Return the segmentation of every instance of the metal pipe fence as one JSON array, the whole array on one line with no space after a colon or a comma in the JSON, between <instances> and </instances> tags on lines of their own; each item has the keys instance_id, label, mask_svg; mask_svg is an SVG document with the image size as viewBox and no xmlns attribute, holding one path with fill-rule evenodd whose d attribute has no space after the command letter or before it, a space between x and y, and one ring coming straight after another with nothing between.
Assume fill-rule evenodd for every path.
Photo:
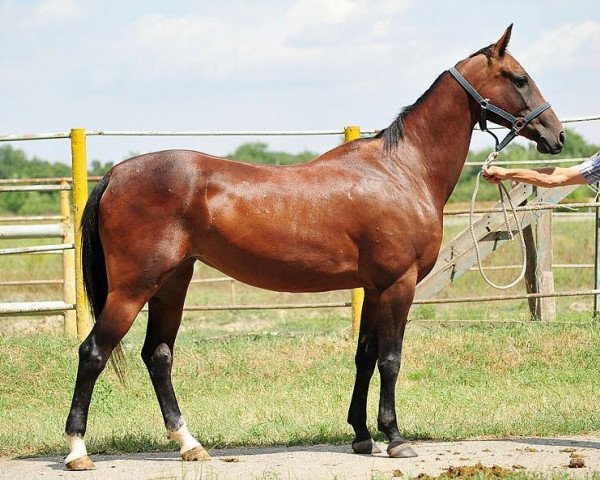
<instances>
[{"instance_id":1,"label":"metal pipe fence","mask_svg":"<svg viewBox=\"0 0 600 480\"><path fill-rule=\"evenodd\" d=\"M171 136L175 137L182 136L195 136L199 137L210 136L300 136L345 135L345 129L325 129L321 130L242 130L220 131L197 131L193 130L187 131L129 131L107 130L90 130L85 132L86 136ZM73 132L53 132L49 133L36 133L16 135L0 135L0 142L11 142L41 140L62 139L70 139ZM560 123L567 124L600 120L600 115L592 115L590 116L582 116L562 119ZM376 135L381 129L368 129L360 131L360 135L365 136ZM502 129L505 127L495 126L490 126L489 129ZM476 125L475 130L480 129Z\"/></svg>"},{"instance_id":2,"label":"metal pipe fence","mask_svg":"<svg viewBox=\"0 0 600 480\"><path fill-rule=\"evenodd\" d=\"M47 313L62 311L65 315L65 330L72 336L76 330L80 338L86 336L91 324L82 284L78 233L74 226L78 224L87 198L87 182L98 181L101 177L87 176L86 147L86 137L93 136L101 137L160 136L182 137L231 136L345 136L347 140L373 135L380 131L375 129L362 131L357 127L348 127L344 129L290 131L282 130L246 131L90 131L79 129L63 132L0 136L0 142L70 139L74 175L70 178L0 179L0 192L59 191L61 195L61 215L0 217L0 222L25 222L60 221L64 229L64 240L62 244L0 249L0 254L26 254L64 251L64 279L6 281L0 282L0 286L63 285L64 302L32 302L26 305L0 304L0 315ZM264 309L343 308L352 306L360 312L360 298L347 302L325 302L274 304L240 304L236 302L235 280L228 277L194 278L191 284L204 284L224 282L230 283L233 301L232 305L187 305L185 311L251 310ZM461 303L483 301L502 301L522 299L592 295L600 302L600 272L598 272L594 289L568 292L515 294L482 297L442 298L415 300L415 304ZM582 202L554 205L518 206L517 211L552 211L562 209L594 208L598 220L600 203L597 198L595 202ZM583 162L586 158L568 158L564 159L513 161L498 161L497 164L529 165L546 164L567 164ZM596 247L596 261L592 264L553 264L552 268L598 268L598 254L600 247ZM600 116L585 116L561 120L565 124L600 120ZM444 211L444 216L460 216L470 213L466 208ZM502 210L492 208L477 208L473 214L487 214ZM514 269L515 265L484 267L489 270ZM465 162L465 168L482 165L480 162ZM73 190L73 218L68 198ZM77 324L74 317L76 309Z\"/></svg>"},{"instance_id":3,"label":"metal pipe fence","mask_svg":"<svg viewBox=\"0 0 600 480\"><path fill-rule=\"evenodd\" d=\"M24 239L61 238L63 243L57 244L4 248L0 248L0 256L7 255L30 254L61 254L63 259L63 279L57 280L43 280L1 281L0 285L5 287L24 286L58 285L63 287L63 300L59 301L14 302L0 303L0 316L29 315L57 313L63 314L65 321L65 332L72 337L76 332L76 319L75 315L76 299L74 294L75 274L74 252L75 248L73 233L74 229L71 212L70 197L71 185L61 178L42 184L32 184L26 179L18 184L10 179L5 179L4 185L0 184L0 193L12 192L51 191L59 191L60 215L19 216L9 217L0 217L0 239ZM38 223L52 221L57 223Z\"/></svg>"}]
</instances>

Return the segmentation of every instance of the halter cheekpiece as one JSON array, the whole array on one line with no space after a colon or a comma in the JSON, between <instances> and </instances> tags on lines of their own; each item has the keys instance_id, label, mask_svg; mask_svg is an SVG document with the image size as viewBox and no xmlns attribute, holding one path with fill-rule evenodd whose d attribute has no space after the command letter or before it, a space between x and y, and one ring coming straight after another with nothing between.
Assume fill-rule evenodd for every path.
<instances>
[{"instance_id":1,"label":"halter cheekpiece","mask_svg":"<svg viewBox=\"0 0 600 480\"><path fill-rule=\"evenodd\" d=\"M507 146L519 133L526 125L539 116L550 107L549 103L545 102L523 117L516 117L490 102L482 97L472 85L453 67L448 70L449 72L473 99L480 105L481 113L479 124L481 130L486 132L493 136L495 140L495 151L498 152ZM494 133L488 130L487 125L487 111L494 113L511 123L510 131L501 142Z\"/></svg>"}]
</instances>

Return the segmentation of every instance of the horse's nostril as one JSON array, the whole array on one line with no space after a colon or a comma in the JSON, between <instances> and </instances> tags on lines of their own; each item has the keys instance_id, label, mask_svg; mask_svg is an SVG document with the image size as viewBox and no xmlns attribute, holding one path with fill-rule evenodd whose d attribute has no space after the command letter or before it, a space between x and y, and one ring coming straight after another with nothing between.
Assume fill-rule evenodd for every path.
<instances>
[{"instance_id":1,"label":"horse's nostril","mask_svg":"<svg viewBox=\"0 0 600 480\"><path fill-rule=\"evenodd\" d=\"M559 141L563 146L566 138L564 130L559 133Z\"/></svg>"}]
</instances>

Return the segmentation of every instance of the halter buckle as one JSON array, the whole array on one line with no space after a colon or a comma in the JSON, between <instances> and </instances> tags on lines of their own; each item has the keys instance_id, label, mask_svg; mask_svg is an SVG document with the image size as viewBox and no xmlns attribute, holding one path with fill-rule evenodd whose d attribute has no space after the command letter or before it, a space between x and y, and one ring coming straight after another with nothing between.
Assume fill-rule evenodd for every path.
<instances>
[{"instance_id":1,"label":"halter buckle","mask_svg":"<svg viewBox=\"0 0 600 480\"><path fill-rule=\"evenodd\" d=\"M515 120L513 124L512 129L517 133L523 128L528 124L526 123L528 123L524 117L520 117Z\"/></svg>"}]
</instances>

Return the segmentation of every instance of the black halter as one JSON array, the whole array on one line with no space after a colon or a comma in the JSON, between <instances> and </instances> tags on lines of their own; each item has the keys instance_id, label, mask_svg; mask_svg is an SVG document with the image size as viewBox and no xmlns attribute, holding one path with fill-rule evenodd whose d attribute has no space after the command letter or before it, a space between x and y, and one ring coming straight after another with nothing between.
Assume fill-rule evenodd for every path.
<instances>
[{"instance_id":1,"label":"black halter","mask_svg":"<svg viewBox=\"0 0 600 480\"><path fill-rule=\"evenodd\" d=\"M482 97L468 81L453 67L448 70L452 75L466 91L481 106L481 116L479 122L480 129L492 135L496 141L495 150L498 152L507 146L518 134L520 130L540 115L550 107L549 103L545 102L524 117L516 117L490 102ZM504 139L500 142L495 134L487 129L487 112L489 111L503 118L512 124L509 132Z\"/></svg>"}]
</instances>

